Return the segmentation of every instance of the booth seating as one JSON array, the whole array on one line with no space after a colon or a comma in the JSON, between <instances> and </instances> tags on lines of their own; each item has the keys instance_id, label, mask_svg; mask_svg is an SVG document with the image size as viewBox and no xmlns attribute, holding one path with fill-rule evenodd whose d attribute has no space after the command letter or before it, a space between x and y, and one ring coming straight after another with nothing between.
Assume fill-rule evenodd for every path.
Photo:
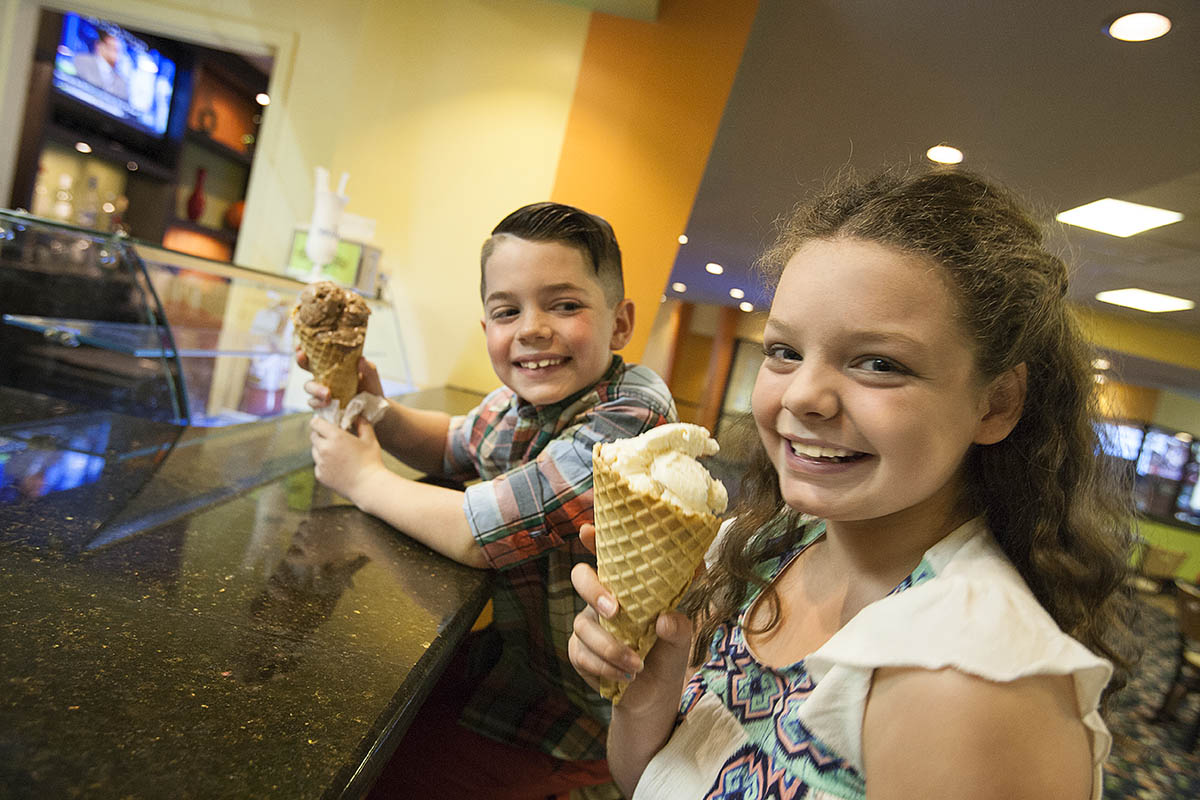
<instances>
[{"instance_id":1,"label":"booth seating","mask_svg":"<svg viewBox=\"0 0 1200 800\"><path fill-rule=\"evenodd\" d=\"M1177 668L1162 704L1154 716L1156 722L1173 721L1175 709L1187 694L1200 691L1200 586L1179 580L1176 583L1177 619L1179 630L1179 648ZM1200 738L1200 712L1187 733L1184 746L1188 752L1194 751Z\"/></svg>"}]
</instances>

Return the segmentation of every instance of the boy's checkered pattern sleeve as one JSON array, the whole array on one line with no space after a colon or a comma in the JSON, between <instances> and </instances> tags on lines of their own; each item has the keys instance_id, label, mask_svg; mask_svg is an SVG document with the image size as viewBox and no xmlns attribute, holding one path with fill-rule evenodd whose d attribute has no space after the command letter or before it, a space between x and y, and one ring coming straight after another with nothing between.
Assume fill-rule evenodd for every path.
<instances>
[{"instance_id":1,"label":"boy's checkered pattern sleeve","mask_svg":"<svg viewBox=\"0 0 1200 800\"><path fill-rule=\"evenodd\" d=\"M467 487L463 508L473 532L491 566L498 569L508 568L561 546L566 539L577 535L579 526L593 521L592 466L593 443L635 436L655 426L674 420L674 407L662 408L659 403L651 405L623 396L587 409L541 451L535 460L521 465L490 480Z\"/></svg>"}]
</instances>

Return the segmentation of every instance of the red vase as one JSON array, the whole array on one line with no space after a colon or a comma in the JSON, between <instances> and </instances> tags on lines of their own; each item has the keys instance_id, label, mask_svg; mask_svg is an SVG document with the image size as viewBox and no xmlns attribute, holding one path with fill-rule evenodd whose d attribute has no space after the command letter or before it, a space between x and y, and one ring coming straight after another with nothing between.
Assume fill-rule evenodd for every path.
<instances>
[{"instance_id":1,"label":"red vase","mask_svg":"<svg viewBox=\"0 0 1200 800\"><path fill-rule=\"evenodd\" d=\"M202 167L198 167L196 173L195 181L193 190L187 201L186 208L187 217L190 221L195 222L201 217L204 211L206 203L206 199L204 193L204 184L206 176L206 169Z\"/></svg>"}]
</instances>

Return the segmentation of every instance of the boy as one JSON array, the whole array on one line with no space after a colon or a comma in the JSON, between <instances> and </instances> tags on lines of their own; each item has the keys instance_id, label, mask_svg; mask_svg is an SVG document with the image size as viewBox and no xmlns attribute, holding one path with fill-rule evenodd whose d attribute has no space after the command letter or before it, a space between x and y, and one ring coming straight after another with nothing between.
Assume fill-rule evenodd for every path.
<instances>
[{"instance_id":1,"label":"boy","mask_svg":"<svg viewBox=\"0 0 1200 800\"><path fill-rule=\"evenodd\" d=\"M607 221L570 206L540 202L514 211L497 225L481 250L482 324L492 365L503 384L464 418L392 404L375 428L360 421L357 438L316 417L311 424L316 477L363 509L460 563L497 570L493 593L494 621L488 632L472 637L438 684L375 788L375 796L542 798L610 780L603 757L610 706L583 683L568 661L567 648L574 617L584 606L570 585L573 564L594 559L578 541L578 526L592 520L592 444L631 436L678 418L668 388L651 370L626 364L614 352L627 344L633 327L633 303L625 297L619 247ZM413 468L461 479L483 479L462 492L403 479L385 468L380 457L380 445ZM382 394L374 367L363 361L362 389ZM309 382L314 406L329 401L326 387Z\"/></svg>"}]
</instances>

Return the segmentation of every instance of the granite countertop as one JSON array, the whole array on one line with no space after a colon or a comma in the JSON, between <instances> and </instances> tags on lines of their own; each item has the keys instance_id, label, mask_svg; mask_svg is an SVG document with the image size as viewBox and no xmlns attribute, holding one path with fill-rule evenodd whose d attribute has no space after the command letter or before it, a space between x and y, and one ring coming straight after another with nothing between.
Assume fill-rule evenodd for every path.
<instances>
[{"instance_id":1,"label":"granite countertop","mask_svg":"<svg viewBox=\"0 0 1200 800\"><path fill-rule=\"evenodd\" d=\"M488 575L446 560L314 484L307 448L307 415L294 415L227 429L179 429L0 388L0 594L5 612L0 622L0 797L356 797L365 792L443 666L487 600ZM416 399L413 404L461 412L478 398L444 395Z\"/></svg>"}]
</instances>

